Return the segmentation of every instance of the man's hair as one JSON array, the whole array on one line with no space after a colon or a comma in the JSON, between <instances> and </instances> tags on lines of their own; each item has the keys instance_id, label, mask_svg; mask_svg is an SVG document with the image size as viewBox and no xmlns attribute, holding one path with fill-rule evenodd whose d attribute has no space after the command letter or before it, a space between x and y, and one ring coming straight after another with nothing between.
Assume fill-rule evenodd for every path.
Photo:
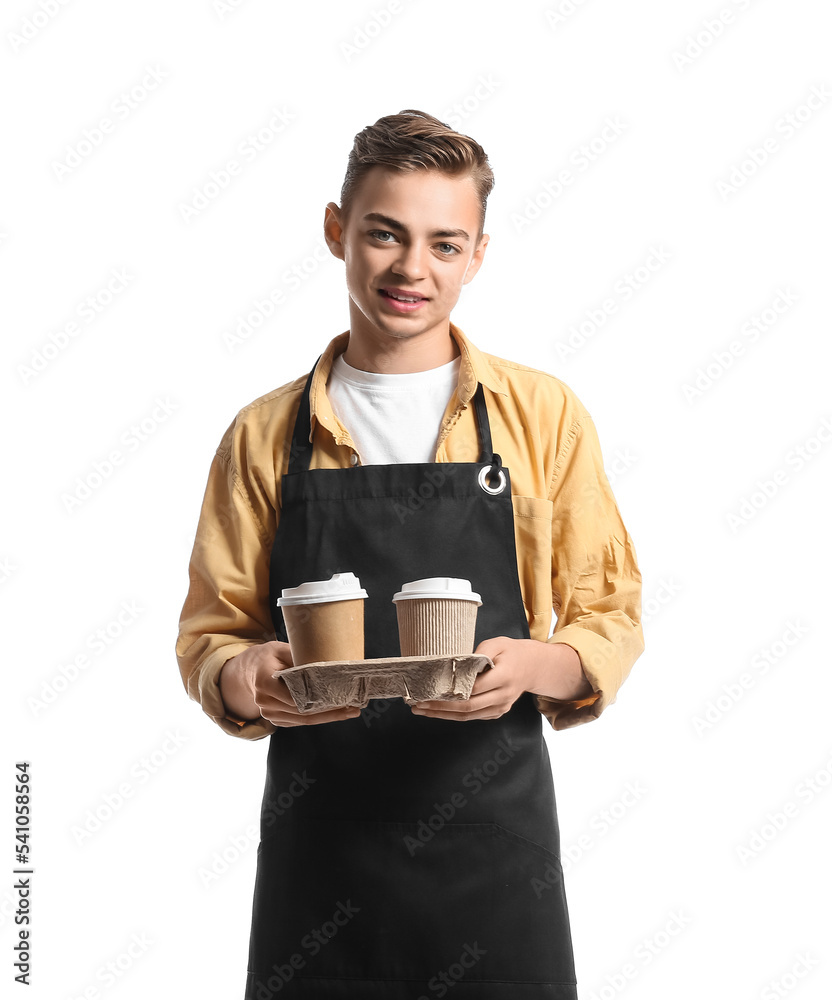
<instances>
[{"instance_id":1,"label":"man's hair","mask_svg":"<svg viewBox=\"0 0 832 1000\"><path fill-rule=\"evenodd\" d=\"M341 192L342 220L346 221L356 189L367 172L378 165L399 170L434 169L453 176L467 174L473 178L480 203L479 237L483 233L487 199L495 183L493 173L483 148L471 137L457 132L430 114L417 110L410 109L380 118L372 125L367 126L355 136Z\"/></svg>"}]
</instances>

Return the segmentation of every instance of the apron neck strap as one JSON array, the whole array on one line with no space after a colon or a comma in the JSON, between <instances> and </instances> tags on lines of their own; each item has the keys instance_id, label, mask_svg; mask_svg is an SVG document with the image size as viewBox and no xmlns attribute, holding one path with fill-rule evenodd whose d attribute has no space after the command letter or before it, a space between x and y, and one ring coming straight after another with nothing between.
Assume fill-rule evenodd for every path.
<instances>
[{"instance_id":1,"label":"apron neck strap","mask_svg":"<svg viewBox=\"0 0 832 1000\"><path fill-rule=\"evenodd\" d=\"M482 383L478 383L476 391L473 398L475 409L480 445L480 463L490 463L495 464L491 438L490 427Z\"/></svg>"},{"instance_id":2,"label":"apron neck strap","mask_svg":"<svg viewBox=\"0 0 832 1000\"><path fill-rule=\"evenodd\" d=\"M310 406L309 402L311 386L314 374L321 357L319 356L306 381L295 420L287 474L309 471L312 453ZM500 457L493 452L489 422L482 383L478 383L476 391L473 398L480 445L480 454L479 463L490 464L498 471L502 463Z\"/></svg>"},{"instance_id":3,"label":"apron neck strap","mask_svg":"<svg viewBox=\"0 0 832 1000\"><path fill-rule=\"evenodd\" d=\"M312 444L310 440L311 430L311 423L309 399L312 380L322 354L316 361L307 379L301 398L295 421L289 459L288 474L308 471L310 466L312 451Z\"/></svg>"}]
</instances>

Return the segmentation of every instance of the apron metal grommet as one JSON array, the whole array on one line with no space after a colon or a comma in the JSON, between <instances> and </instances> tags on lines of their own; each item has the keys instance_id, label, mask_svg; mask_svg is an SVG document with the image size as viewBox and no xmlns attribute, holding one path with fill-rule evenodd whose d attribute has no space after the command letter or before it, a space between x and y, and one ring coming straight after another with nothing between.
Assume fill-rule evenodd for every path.
<instances>
[{"instance_id":1,"label":"apron metal grommet","mask_svg":"<svg viewBox=\"0 0 832 1000\"><path fill-rule=\"evenodd\" d=\"M477 480L481 488L487 493L491 495L498 495L505 489L506 483L505 474L501 468L498 473L499 479L499 485L495 487L491 487L488 483L487 478L490 472L492 472L492 465L482 467L478 475Z\"/></svg>"}]
</instances>

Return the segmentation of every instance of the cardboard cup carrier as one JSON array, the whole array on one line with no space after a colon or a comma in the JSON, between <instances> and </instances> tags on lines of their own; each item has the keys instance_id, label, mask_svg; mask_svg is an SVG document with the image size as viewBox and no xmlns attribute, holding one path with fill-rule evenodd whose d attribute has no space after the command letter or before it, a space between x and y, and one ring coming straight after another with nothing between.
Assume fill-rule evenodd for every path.
<instances>
[{"instance_id":1,"label":"cardboard cup carrier","mask_svg":"<svg viewBox=\"0 0 832 1000\"><path fill-rule=\"evenodd\" d=\"M364 600L368 595L361 587L359 579L351 572L332 575L331 580L307 582L297 587L283 590L277 602L283 614L294 665L326 661L362 660L364 656Z\"/></svg>"},{"instance_id":2,"label":"cardboard cup carrier","mask_svg":"<svg viewBox=\"0 0 832 1000\"><path fill-rule=\"evenodd\" d=\"M423 579L404 584L401 591L394 596L398 620L401 656L454 656L472 654L474 645L477 610L481 604L480 595L472 591L470 581L456 578L441 577Z\"/></svg>"}]
</instances>

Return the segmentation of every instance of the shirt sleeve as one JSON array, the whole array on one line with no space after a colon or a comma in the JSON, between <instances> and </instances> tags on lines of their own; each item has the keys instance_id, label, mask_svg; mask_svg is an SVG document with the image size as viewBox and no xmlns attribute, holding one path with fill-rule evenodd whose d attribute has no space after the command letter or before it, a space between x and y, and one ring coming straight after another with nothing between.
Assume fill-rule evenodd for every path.
<instances>
[{"instance_id":1,"label":"shirt sleeve","mask_svg":"<svg viewBox=\"0 0 832 1000\"><path fill-rule=\"evenodd\" d=\"M645 645L641 624L641 579L633 543L625 527L605 472L597 431L589 414L584 411L572 424L558 452L552 482L553 519L552 524L552 576L553 606L558 618L550 643L565 643L576 650L594 693L584 700L561 701L535 694L536 705L557 731L595 719L613 700Z\"/></svg>"},{"instance_id":2,"label":"shirt sleeve","mask_svg":"<svg viewBox=\"0 0 832 1000\"><path fill-rule=\"evenodd\" d=\"M225 662L252 645L275 639L268 604L270 546L276 529L277 512L267 499L241 476L232 447L234 427L232 423L211 464L189 566L189 589L180 617L176 654L182 679L188 693L227 734L255 740L271 734L276 727L263 718L255 721L236 720L228 715L220 693L219 676Z\"/></svg>"}]
</instances>

